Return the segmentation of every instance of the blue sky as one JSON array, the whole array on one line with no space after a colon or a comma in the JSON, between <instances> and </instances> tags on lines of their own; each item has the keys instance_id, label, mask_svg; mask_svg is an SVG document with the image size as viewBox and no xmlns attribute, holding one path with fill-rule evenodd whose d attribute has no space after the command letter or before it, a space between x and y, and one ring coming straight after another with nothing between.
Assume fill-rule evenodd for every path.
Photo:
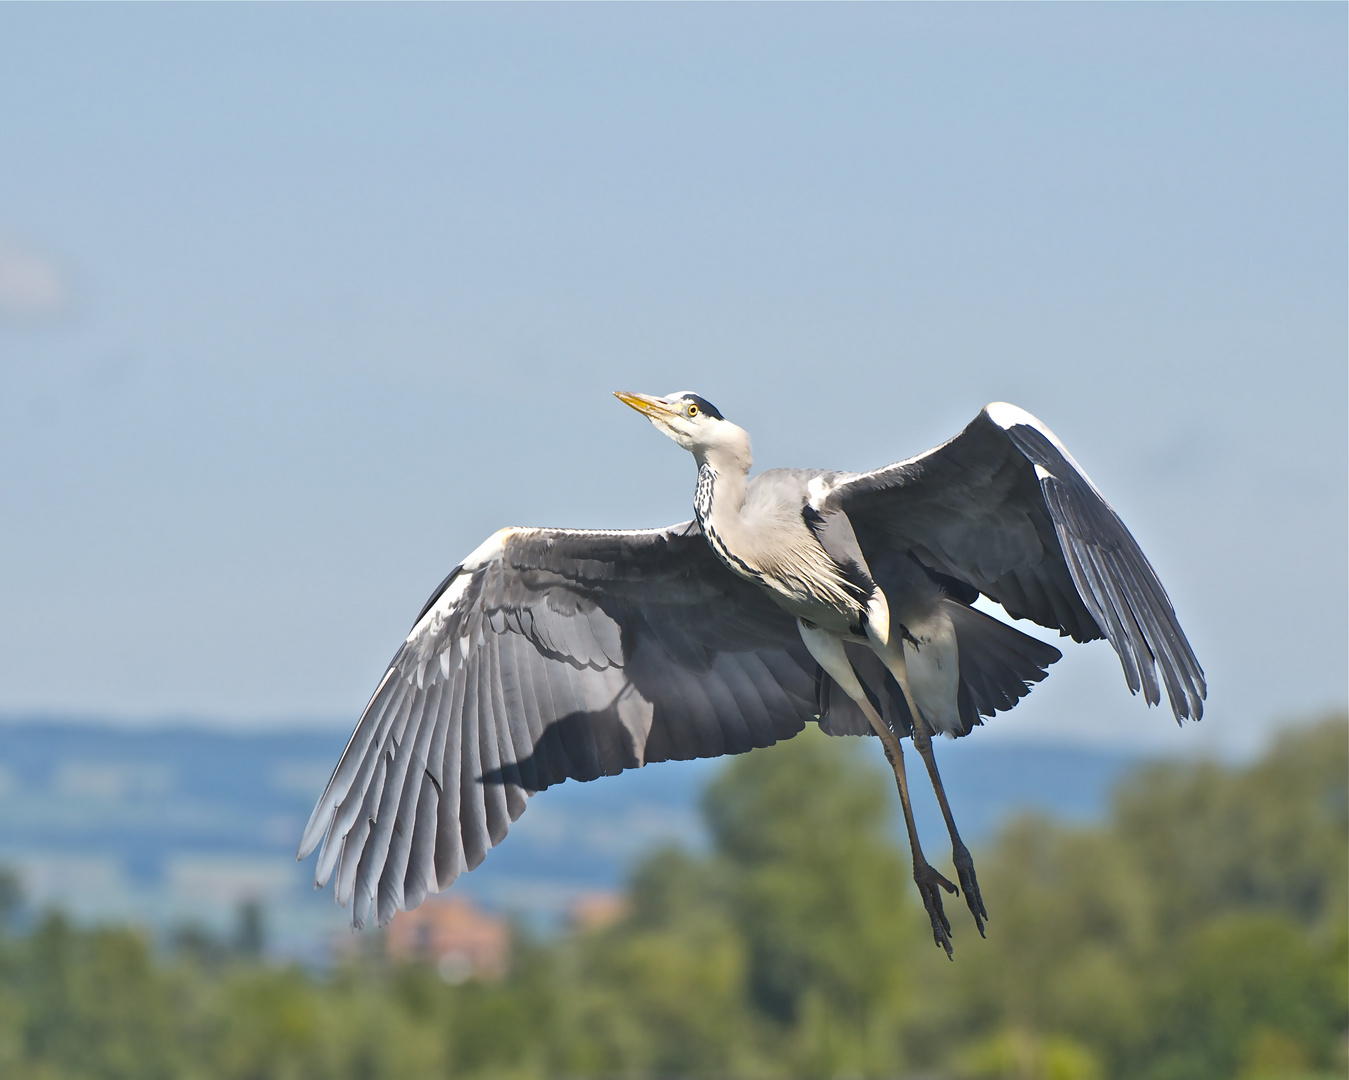
<instances>
[{"instance_id":1,"label":"blue sky","mask_svg":"<svg viewBox=\"0 0 1349 1080\"><path fill-rule=\"evenodd\" d=\"M1346 693L1346 8L1294 5L612 6L0 6L0 711L351 723L429 590L461 556L501 524L642 526L689 516L692 462L608 393L695 388L754 435L757 464L867 468L917 452L953 434L989 400L1010 399L1049 423L1116 506L1155 563L1211 679L1209 718L1183 733L1130 697L1105 646L1073 647L1031 699L980 737L1072 739L1234 752L1253 748L1277 720L1344 703Z\"/></svg>"}]
</instances>

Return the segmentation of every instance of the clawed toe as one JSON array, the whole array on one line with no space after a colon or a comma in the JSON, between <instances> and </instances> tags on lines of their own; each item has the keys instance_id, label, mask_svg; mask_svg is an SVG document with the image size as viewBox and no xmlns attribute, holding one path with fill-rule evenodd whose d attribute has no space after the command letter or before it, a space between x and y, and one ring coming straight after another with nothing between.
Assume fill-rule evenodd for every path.
<instances>
[{"instance_id":1,"label":"clawed toe","mask_svg":"<svg viewBox=\"0 0 1349 1080\"><path fill-rule=\"evenodd\" d=\"M962 843L953 850L953 862L956 869L962 890L981 937L986 937L984 924L988 917L981 895L972 859L968 851Z\"/></svg>"},{"instance_id":2,"label":"clawed toe","mask_svg":"<svg viewBox=\"0 0 1349 1080\"><path fill-rule=\"evenodd\" d=\"M939 873L929 864L924 863L914 869L914 879L918 888L931 922L935 943L944 949L949 959L953 957L953 950L950 938L950 924L944 910L941 894L942 889L953 895L958 893L957 887Z\"/></svg>"}]
</instances>

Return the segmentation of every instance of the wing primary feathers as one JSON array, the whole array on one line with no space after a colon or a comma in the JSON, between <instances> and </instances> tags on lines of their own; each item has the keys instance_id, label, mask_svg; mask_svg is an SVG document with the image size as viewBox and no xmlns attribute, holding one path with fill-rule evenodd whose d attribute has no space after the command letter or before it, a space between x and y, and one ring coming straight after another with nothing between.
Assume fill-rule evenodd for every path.
<instances>
[{"instance_id":1,"label":"wing primary feathers","mask_svg":"<svg viewBox=\"0 0 1349 1080\"><path fill-rule=\"evenodd\" d=\"M1086 547L1086 555L1099 587L1106 595L1116 623L1123 630L1123 640L1116 645L1117 651L1121 646L1129 651L1142 681L1144 698L1150 706L1160 702L1160 691L1155 672L1155 655L1144 638L1121 582L1111 571L1107 557L1099 548Z\"/></svg>"},{"instance_id":2,"label":"wing primary feathers","mask_svg":"<svg viewBox=\"0 0 1349 1080\"><path fill-rule=\"evenodd\" d=\"M427 751L433 735L440 700L446 689L444 681L437 681L419 704L415 727L405 734L404 745L409 748L403 770L401 794L394 809L388 852L379 871L378 914L379 925L385 925L397 910L405 906L404 885L418 817L418 805L426 783Z\"/></svg>"},{"instance_id":3,"label":"wing primary feathers","mask_svg":"<svg viewBox=\"0 0 1349 1080\"><path fill-rule=\"evenodd\" d=\"M405 910L412 910L420 904L428 892L437 891L438 887L434 866L434 855L440 791L430 773L423 770L412 829L412 840L408 853L406 870L403 882L403 905Z\"/></svg>"},{"instance_id":4,"label":"wing primary feathers","mask_svg":"<svg viewBox=\"0 0 1349 1080\"><path fill-rule=\"evenodd\" d=\"M327 831L337 807L346 796L352 780L359 772L365 754L380 725L391 699L399 695L403 687L394 677L397 656L369 701L312 813L302 836L297 857L302 860L310 853Z\"/></svg>"},{"instance_id":5,"label":"wing primary feathers","mask_svg":"<svg viewBox=\"0 0 1349 1080\"><path fill-rule=\"evenodd\" d=\"M1052 436L1030 423L1014 423L1005 428L1010 439L1033 465L1076 587L1107 634L1119 658L1132 693L1142 689L1148 704L1160 703L1159 671L1177 722L1189 717L1200 719L1205 689L1202 671L1180 629L1171 604L1152 567L1118 516Z\"/></svg>"},{"instance_id":6,"label":"wing primary feathers","mask_svg":"<svg viewBox=\"0 0 1349 1080\"><path fill-rule=\"evenodd\" d=\"M376 782L368 789L362 802L362 811L344 844L335 887L335 898L344 905L352 903L352 925L360 929L365 923L370 899L359 893L356 887L361 865L369 849L365 847L365 842L375 823L376 806L382 790L382 785L388 759L385 755L380 754L373 778Z\"/></svg>"},{"instance_id":7,"label":"wing primary feathers","mask_svg":"<svg viewBox=\"0 0 1349 1080\"><path fill-rule=\"evenodd\" d=\"M467 689L467 664L461 664L456 668L450 708L443 720L444 734L440 762L441 793L439 803L435 857L435 870L437 881L441 888L448 888L466 868L467 860L463 845L461 797L462 766L461 761L464 736L464 705Z\"/></svg>"},{"instance_id":8,"label":"wing primary feathers","mask_svg":"<svg viewBox=\"0 0 1349 1080\"><path fill-rule=\"evenodd\" d=\"M481 765L480 700L481 656L476 652L467 665L467 674L463 703L460 772L460 805L459 824L463 841L465 869L471 870L480 864L491 845L488 833L484 786L478 780L484 774Z\"/></svg>"},{"instance_id":9,"label":"wing primary feathers","mask_svg":"<svg viewBox=\"0 0 1349 1080\"><path fill-rule=\"evenodd\" d=\"M414 715L418 721L426 698L420 693L403 715L402 723L394 726L399 730L391 731L384 753L389 761L381 794L376 807L374 823L359 865L355 887L358 901L367 897L376 904L376 918L385 921L386 904L379 901L384 871L398 822L398 811L404 792L404 786L416 742L417 726Z\"/></svg>"},{"instance_id":10,"label":"wing primary feathers","mask_svg":"<svg viewBox=\"0 0 1349 1080\"><path fill-rule=\"evenodd\" d=\"M494 659L495 679L493 683L494 709L497 718L497 728L502 779L504 783L508 815L511 822L516 821L525 808L527 798L519 762L530 757L532 748L522 700L509 662L511 658L508 643L512 635L499 636L491 643Z\"/></svg>"},{"instance_id":11,"label":"wing primary feathers","mask_svg":"<svg viewBox=\"0 0 1349 1080\"><path fill-rule=\"evenodd\" d=\"M511 755L519 783L524 790L531 792L540 790L539 775L535 747L539 745L543 734L538 705L534 695L528 668L529 658L521 653L529 647L520 634L505 634L497 641L501 656L501 680L505 711L508 719L511 742Z\"/></svg>"},{"instance_id":12,"label":"wing primary feathers","mask_svg":"<svg viewBox=\"0 0 1349 1080\"><path fill-rule=\"evenodd\" d=\"M412 688L405 682L399 681L397 694L387 700L375 726L376 730L366 746L360 767L342 801L335 809L318 859L315 881L321 885L326 883L338 857L346 858L341 852L349 843L347 838L369 798L370 789L383 783L383 774L379 767L384 758L382 747L387 733L412 697Z\"/></svg>"},{"instance_id":13,"label":"wing primary feathers","mask_svg":"<svg viewBox=\"0 0 1349 1080\"><path fill-rule=\"evenodd\" d=\"M511 820L507 798L508 774L514 771L503 757L502 750L503 720L497 670L497 638L486 640L480 654L483 664L479 682L479 735L481 740L480 771L475 781L484 789L484 803L487 813L487 835L490 847L494 847L504 839Z\"/></svg>"}]
</instances>

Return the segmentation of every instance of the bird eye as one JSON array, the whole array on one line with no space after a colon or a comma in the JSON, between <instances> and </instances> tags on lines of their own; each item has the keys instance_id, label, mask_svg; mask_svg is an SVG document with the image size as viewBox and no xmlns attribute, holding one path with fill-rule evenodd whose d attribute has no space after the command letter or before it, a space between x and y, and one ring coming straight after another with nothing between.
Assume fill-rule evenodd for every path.
<instances>
[{"instance_id":1,"label":"bird eye","mask_svg":"<svg viewBox=\"0 0 1349 1080\"><path fill-rule=\"evenodd\" d=\"M692 418L697 416L699 411L698 406L695 404L690 403L687 407L686 412L689 417Z\"/></svg>"}]
</instances>

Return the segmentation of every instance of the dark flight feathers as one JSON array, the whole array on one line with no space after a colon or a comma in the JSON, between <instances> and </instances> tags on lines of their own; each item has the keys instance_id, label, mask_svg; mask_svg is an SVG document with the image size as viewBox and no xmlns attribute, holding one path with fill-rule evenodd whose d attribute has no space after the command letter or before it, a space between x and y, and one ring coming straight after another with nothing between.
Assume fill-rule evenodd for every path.
<instances>
[{"instance_id":1,"label":"dark flight feathers","mask_svg":"<svg viewBox=\"0 0 1349 1080\"><path fill-rule=\"evenodd\" d=\"M1048 431L1026 412L997 404L986 409L960 434L927 455L842 481L829 498L846 512L869 559L873 550L909 552L929 570L967 583L997 602L1016 618L1027 618L1082 642L1106 636L1118 655L1132 693L1142 689L1148 704L1160 703L1158 669L1176 719L1201 718L1206 681L1159 579L1122 521Z\"/></svg>"}]
</instances>

